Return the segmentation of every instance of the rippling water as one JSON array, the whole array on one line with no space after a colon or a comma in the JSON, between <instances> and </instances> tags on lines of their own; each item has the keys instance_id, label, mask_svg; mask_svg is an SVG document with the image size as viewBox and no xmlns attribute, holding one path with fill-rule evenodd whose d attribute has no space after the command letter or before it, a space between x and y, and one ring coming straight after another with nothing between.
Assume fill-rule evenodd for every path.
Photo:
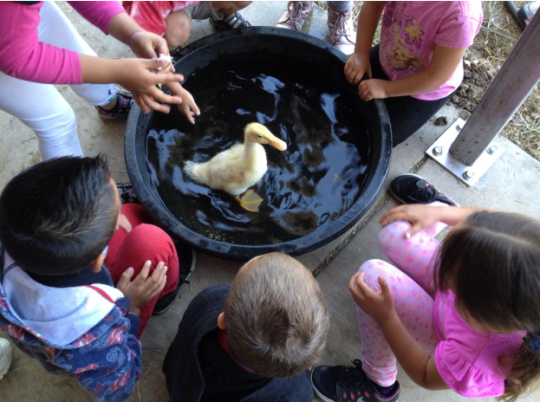
<instances>
[{"instance_id":1,"label":"rippling water","mask_svg":"<svg viewBox=\"0 0 540 402\"><path fill-rule=\"evenodd\" d=\"M283 63L273 64L251 62L218 65L189 77L184 85L194 96L201 110L195 126L189 125L176 110L168 116L156 114L151 122L147 140L147 162L152 181L169 210L185 225L209 238L231 243L256 245L278 243L301 237L337 218L347 210L359 195L367 173L370 148L366 125L359 111L353 107L353 101L323 75ZM251 188L264 199L257 213L244 210L235 198L222 191L215 191L193 181L182 172L186 161L205 162L218 153L243 140L243 131L246 124L256 121L267 126L272 133L286 142L289 148L283 153L267 145L268 171L261 181Z\"/></svg>"}]
</instances>

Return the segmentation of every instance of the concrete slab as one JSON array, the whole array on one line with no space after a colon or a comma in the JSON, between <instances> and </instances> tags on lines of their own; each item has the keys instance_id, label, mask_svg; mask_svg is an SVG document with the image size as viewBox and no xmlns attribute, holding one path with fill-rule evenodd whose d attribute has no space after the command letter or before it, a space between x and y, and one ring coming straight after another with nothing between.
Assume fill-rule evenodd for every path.
<instances>
[{"instance_id":1,"label":"concrete slab","mask_svg":"<svg viewBox=\"0 0 540 402\"><path fill-rule=\"evenodd\" d=\"M504 139L505 153L476 189L469 189L424 156L424 150L447 128L434 126L432 120L407 141L394 149L388 181L397 174L410 171L424 175L463 205L476 205L526 213L540 218L540 212L532 202L540 197L540 185L537 179L540 169L540 164ZM348 280L362 262L371 258L384 258L376 243L379 217L396 204L383 191L371 210L355 228L326 246L298 258L307 266L316 272L332 314L332 325L326 349L320 364L344 364L359 356L361 340L357 334L353 304L347 289ZM199 253L197 267L191 286L165 315L153 318L143 337L143 374L134 393L128 401L169 401L161 371L161 363L186 307L195 295L208 286L216 284L230 284L241 264L212 257ZM92 401L71 378L46 375L38 362L15 350L15 358L11 370L0 384L1 401ZM88 156L102 151L108 154L114 176L117 181L127 181L123 156L123 140L124 122L102 122L90 105L79 99L66 87L58 87L76 111L83 149ZM0 111L0 189L16 173L39 160L34 134L17 120ZM59 4L77 28L101 57L124 57L130 55L129 49L111 38L104 38L102 33L83 19L66 4ZM274 25L285 10L287 2L257 2L246 9L242 14L255 25ZM418 388L401 371L399 379L403 387L403 401L460 401L464 399L451 392L432 393ZM303 30L319 38L327 36L326 17L323 11L317 8ZM190 42L214 32L207 21L195 22ZM446 115L451 122L460 112L454 106L442 108L438 115ZM540 393L519 400L531 401L540 399Z\"/></svg>"}]
</instances>

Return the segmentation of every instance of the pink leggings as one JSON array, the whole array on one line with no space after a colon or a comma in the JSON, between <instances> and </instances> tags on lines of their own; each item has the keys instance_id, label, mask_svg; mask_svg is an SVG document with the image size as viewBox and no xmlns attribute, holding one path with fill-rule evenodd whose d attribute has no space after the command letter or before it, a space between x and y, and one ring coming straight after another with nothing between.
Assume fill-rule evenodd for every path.
<instances>
[{"instance_id":1,"label":"pink leggings","mask_svg":"<svg viewBox=\"0 0 540 402\"><path fill-rule=\"evenodd\" d=\"M432 321L433 297L435 291L433 275L435 255L440 243L434 237L447 226L440 222L416 234L410 240L403 237L411 226L409 222L397 221L385 226L379 234L379 244L384 253L396 264L398 268L382 260L370 260L361 265L358 272L365 272L365 282L373 289L379 290L377 279L382 275L387 281L394 297L396 311L406 329L429 353L433 354L439 341L434 331ZM357 307L357 319L362 342L362 362L363 368L369 378L381 386L390 386L396 381L397 373L396 359L381 330L373 319ZM437 202L429 205L444 207L443 204Z\"/></svg>"}]
</instances>

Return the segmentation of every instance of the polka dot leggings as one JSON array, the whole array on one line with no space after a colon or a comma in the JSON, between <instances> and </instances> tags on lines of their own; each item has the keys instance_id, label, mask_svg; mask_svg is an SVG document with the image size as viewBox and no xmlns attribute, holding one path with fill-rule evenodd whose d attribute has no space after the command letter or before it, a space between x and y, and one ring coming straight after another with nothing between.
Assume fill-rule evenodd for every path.
<instances>
[{"instance_id":1,"label":"polka dot leggings","mask_svg":"<svg viewBox=\"0 0 540 402\"><path fill-rule=\"evenodd\" d=\"M384 227L379 234L379 243L382 250L398 268L382 260L369 260L360 267L358 272L365 272L365 282L373 289L380 290L377 280L379 276L384 276L391 289L394 299L396 311L403 324L416 341L426 349L430 354L434 353L438 340L433 328L432 320L433 298L435 292L433 274L435 255L440 243L434 238L446 225L439 222L419 232L410 239L405 239L405 234L411 226L410 222L396 221ZM363 368L369 378L381 386L391 386L396 380L397 372L396 359L382 332L374 320L356 306L357 319L362 342L362 362ZM437 202L429 205L442 207L444 204Z\"/></svg>"}]
</instances>

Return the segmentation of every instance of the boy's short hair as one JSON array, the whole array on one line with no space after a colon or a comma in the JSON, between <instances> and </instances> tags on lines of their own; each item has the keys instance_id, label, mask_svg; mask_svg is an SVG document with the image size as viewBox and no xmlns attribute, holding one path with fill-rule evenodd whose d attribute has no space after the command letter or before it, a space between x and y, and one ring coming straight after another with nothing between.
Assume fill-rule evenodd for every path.
<instances>
[{"instance_id":1,"label":"boy's short hair","mask_svg":"<svg viewBox=\"0 0 540 402\"><path fill-rule=\"evenodd\" d=\"M86 266L101 253L111 238L116 226L118 214L115 189L111 184L111 178L106 161L101 155L94 158L66 157L53 159L39 163L21 172L8 183L0 196L0 241L8 253L20 267L29 272L45 275L58 275L78 271Z\"/></svg>"},{"instance_id":2,"label":"boy's short hair","mask_svg":"<svg viewBox=\"0 0 540 402\"><path fill-rule=\"evenodd\" d=\"M327 307L317 282L311 273L299 261L280 253L271 253L252 259L240 270L233 283L227 297L224 308L227 339L232 352L240 362L258 374L267 377L291 377L311 367L318 359L324 347L329 325L329 317Z\"/></svg>"}]
</instances>

